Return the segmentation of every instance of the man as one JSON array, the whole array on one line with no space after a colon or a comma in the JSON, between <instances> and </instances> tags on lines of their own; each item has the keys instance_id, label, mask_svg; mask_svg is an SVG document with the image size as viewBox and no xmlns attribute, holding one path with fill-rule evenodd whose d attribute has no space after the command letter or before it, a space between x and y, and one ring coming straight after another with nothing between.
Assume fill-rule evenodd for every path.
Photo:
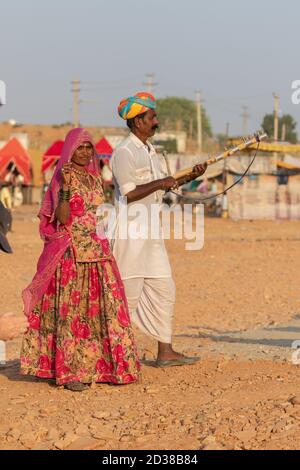
<instances>
[{"instance_id":1,"label":"man","mask_svg":"<svg viewBox=\"0 0 300 470\"><path fill-rule=\"evenodd\" d=\"M186 357L174 351L172 347L172 321L175 298L175 287L167 254L162 235L156 239L151 239L151 230L149 230L147 238L128 236L126 240L121 237L120 230L116 232L113 251L124 283L129 309L132 319L142 331L158 341L158 350L156 362L157 367L164 367L196 363L199 358ZM135 205L138 213L142 206L147 209L148 221L151 220L151 206L160 204L165 190L173 189L203 174L207 167L201 164L194 167L192 176L177 181L171 176L165 177L162 172L159 159L153 147L148 139L154 135L159 123L155 109L156 105L155 99L150 93L142 92L121 101L118 110L120 116L126 121L131 133L115 150L112 157L112 166L115 188L116 206L120 204L120 197L126 197L128 206L128 232L143 231L143 222L133 215Z\"/></svg>"}]
</instances>

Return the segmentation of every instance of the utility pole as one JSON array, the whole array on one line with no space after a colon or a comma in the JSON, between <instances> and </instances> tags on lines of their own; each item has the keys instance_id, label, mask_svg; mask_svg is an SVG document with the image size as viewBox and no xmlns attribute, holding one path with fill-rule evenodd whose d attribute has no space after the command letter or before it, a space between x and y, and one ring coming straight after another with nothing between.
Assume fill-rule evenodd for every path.
<instances>
[{"instance_id":1,"label":"utility pole","mask_svg":"<svg viewBox=\"0 0 300 470\"><path fill-rule=\"evenodd\" d=\"M156 85L157 87L157 83L154 82L154 80L155 74L153 73L148 73L150 74L146 74L147 81L143 83L147 88L147 92L151 94L153 94L153 90Z\"/></svg>"},{"instance_id":2,"label":"utility pole","mask_svg":"<svg viewBox=\"0 0 300 470\"><path fill-rule=\"evenodd\" d=\"M278 135L279 123L278 125L279 117L279 96L275 93L273 93L274 101L274 141L278 141Z\"/></svg>"},{"instance_id":3,"label":"utility pole","mask_svg":"<svg viewBox=\"0 0 300 470\"><path fill-rule=\"evenodd\" d=\"M282 124L281 141L283 141L283 143L286 139L286 124L284 123Z\"/></svg>"},{"instance_id":4,"label":"utility pole","mask_svg":"<svg viewBox=\"0 0 300 470\"><path fill-rule=\"evenodd\" d=\"M73 100L73 111L74 127L79 127L79 100L80 84L80 80L76 79L71 82L72 86Z\"/></svg>"},{"instance_id":5,"label":"utility pole","mask_svg":"<svg viewBox=\"0 0 300 470\"><path fill-rule=\"evenodd\" d=\"M248 133L248 120L250 116L250 114L248 112L248 106L242 106L243 112L241 116L243 119L243 134L245 137Z\"/></svg>"},{"instance_id":6,"label":"utility pole","mask_svg":"<svg viewBox=\"0 0 300 470\"><path fill-rule=\"evenodd\" d=\"M223 168L223 173L222 177L223 189L222 206L222 218L228 218L228 199L227 195L225 191L227 186L227 159L224 159ZM227 122L226 125L226 135L228 141L229 133L229 122Z\"/></svg>"},{"instance_id":7,"label":"utility pole","mask_svg":"<svg viewBox=\"0 0 300 470\"><path fill-rule=\"evenodd\" d=\"M201 104L201 93L198 89L196 92L196 99L195 104L196 102L197 123L197 139L198 151L199 153L202 152L202 123Z\"/></svg>"},{"instance_id":8,"label":"utility pole","mask_svg":"<svg viewBox=\"0 0 300 470\"><path fill-rule=\"evenodd\" d=\"M227 185L227 160L225 157L224 161L223 166L222 184L223 182L223 190L224 192ZM228 141L229 133L229 124L227 121L226 126L226 135ZM227 146L227 143L226 144Z\"/></svg>"},{"instance_id":9,"label":"utility pole","mask_svg":"<svg viewBox=\"0 0 300 470\"><path fill-rule=\"evenodd\" d=\"M193 118L190 118L189 123L189 138L192 139L193 137Z\"/></svg>"},{"instance_id":10,"label":"utility pole","mask_svg":"<svg viewBox=\"0 0 300 470\"><path fill-rule=\"evenodd\" d=\"M229 136L229 132L230 124L228 121L226 124L226 130L225 134L228 139Z\"/></svg>"}]
</instances>

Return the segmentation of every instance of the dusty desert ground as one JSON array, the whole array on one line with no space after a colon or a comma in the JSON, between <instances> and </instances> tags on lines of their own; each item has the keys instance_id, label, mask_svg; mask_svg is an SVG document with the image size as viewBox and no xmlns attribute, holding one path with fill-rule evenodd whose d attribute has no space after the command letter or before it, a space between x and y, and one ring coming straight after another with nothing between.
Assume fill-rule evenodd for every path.
<instances>
[{"instance_id":1,"label":"dusty desert ground","mask_svg":"<svg viewBox=\"0 0 300 470\"><path fill-rule=\"evenodd\" d=\"M7 363L0 367L0 449L250 449L296 449L300 447L300 369L292 360L292 343L300 338L300 222L241 221L205 219L205 246L200 252L184 251L184 241L169 241L167 244L177 288L177 298L174 327L174 345L178 351L201 355L201 361L195 365L164 369L158 369L150 366L157 350L154 342L137 331L140 356L144 361L141 384L122 386L94 385L89 390L77 394L55 386L54 382L19 376L18 359L21 337L7 342ZM38 235L37 207L24 207L14 214L13 232L8 236L14 251L13 255L0 254L0 313L14 312L22 316L21 291L33 276L41 244Z\"/></svg>"}]
</instances>

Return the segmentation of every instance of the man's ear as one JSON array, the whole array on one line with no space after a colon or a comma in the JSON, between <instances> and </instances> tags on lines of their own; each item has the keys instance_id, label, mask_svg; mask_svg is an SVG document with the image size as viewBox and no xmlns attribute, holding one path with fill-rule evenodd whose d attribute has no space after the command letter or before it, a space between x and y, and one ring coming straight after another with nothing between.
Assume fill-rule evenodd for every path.
<instances>
[{"instance_id":1,"label":"man's ear","mask_svg":"<svg viewBox=\"0 0 300 470\"><path fill-rule=\"evenodd\" d=\"M138 116L137 115L134 119L134 125L136 128L140 128L140 120Z\"/></svg>"}]
</instances>

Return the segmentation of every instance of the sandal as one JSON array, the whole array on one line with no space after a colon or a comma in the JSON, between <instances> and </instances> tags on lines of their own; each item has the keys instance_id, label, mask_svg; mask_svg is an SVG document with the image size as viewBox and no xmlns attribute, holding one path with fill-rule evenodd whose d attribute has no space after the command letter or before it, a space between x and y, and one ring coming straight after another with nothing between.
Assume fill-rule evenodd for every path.
<instances>
[{"instance_id":1,"label":"sandal","mask_svg":"<svg viewBox=\"0 0 300 470\"><path fill-rule=\"evenodd\" d=\"M90 387L86 384L76 381L69 381L71 382L67 382L64 384L64 388L71 391L76 391L80 392L85 390L89 388Z\"/></svg>"},{"instance_id":2,"label":"sandal","mask_svg":"<svg viewBox=\"0 0 300 470\"><path fill-rule=\"evenodd\" d=\"M176 359L170 360L161 360L157 359L155 363L155 366L160 368L174 366L189 365L194 364L200 360L200 358L198 357L193 357L183 356L182 354L182 356Z\"/></svg>"}]
</instances>

